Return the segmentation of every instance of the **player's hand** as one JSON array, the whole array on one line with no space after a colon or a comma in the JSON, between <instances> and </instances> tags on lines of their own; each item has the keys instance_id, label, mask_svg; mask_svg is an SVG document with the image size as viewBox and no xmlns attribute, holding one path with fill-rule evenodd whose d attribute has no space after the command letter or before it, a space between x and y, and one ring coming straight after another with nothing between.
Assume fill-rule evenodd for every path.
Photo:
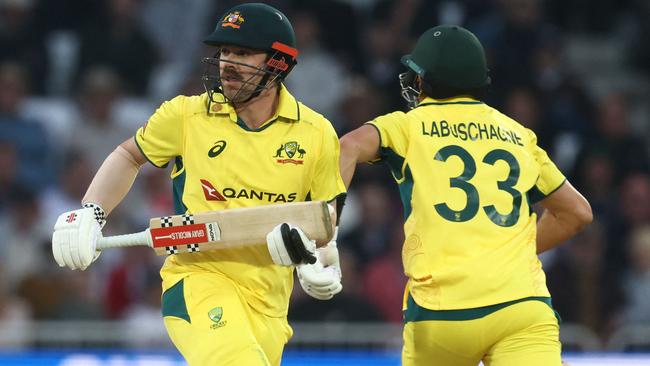
<instances>
[{"instance_id":1,"label":"player's hand","mask_svg":"<svg viewBox=\"0 0 650 366\"><path fill-rule=\"evenodd\" d=\"M286 266L290 266L305 263L316 263L315 253L316 247L315 241L308 238L301 229L285 222L276 226L272 231L267 234L267 246L272 259L275 264Z\"/></svg>"},{"instance_id":2,"label":"player's hand","mask_svg":"<svg viewBox=\"0 0 650 366\"><path fill-rule=\"evenodd\" d=\"M313 264L304 264L297 266L297 272L300 284L304 291L310 296L320 300L327 300L331 298L342 290L342 286L341 282L342 276L340 265L335 232L334 240L330 241L326 246L316 249L316 255L318 260Z\"/></svg>"},{"instance_id":3,"label":"player's hand","mask_svg":"<svg viewBox=\"0 0 650 366\"><path fill-rule=\"evenodd\" d=\"M97 207L86 207L76 210L63 213L58 218L54 227L54 232L52 238L52 249L54 258L59 266L68 268L85 270L100 254L96 249L97 242L102 235L101 230L102 226L97 218L96 211L102 209Z\"/></svg>"}]
</instances>

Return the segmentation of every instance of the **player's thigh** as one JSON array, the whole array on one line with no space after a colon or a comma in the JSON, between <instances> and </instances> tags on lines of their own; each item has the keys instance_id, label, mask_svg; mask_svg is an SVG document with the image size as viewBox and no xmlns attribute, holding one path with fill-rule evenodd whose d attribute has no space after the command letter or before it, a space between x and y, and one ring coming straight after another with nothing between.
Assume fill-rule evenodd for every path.
<instances>
[{"instance_id":1,"label":"player's thigh","mask_svg":"<svg viewBox=\"0 0 650 366\"><path fill-rule=\"evenodd\" d=\"M480 325L476 320L460 321L445 321L431 320L409 322L405 324L403 333L404 343L402 354L402 365L407 366L438 365L443 366L476 366L482 357L484 348L481 337L477 336L480 331Z\"/></svg>"},{"instance_id":2,"label":"player's thigh","mask_svg":"<svg viewBox=\"0 0 650 366\"><path fill-rule=\"evenodd\" d=\"M254 335L258 343L262 348L268 359L271 365L280 365L282 355L284 347L293 334L293 332L287 321L286 317L278 317L280 318L269 317L260 313L251 308L250 314L251 324Z\"/></svg>"},{"instance_id":3,"label":"player's thigh","mask_svg":"<svg viewBox=\"0 0 650 366\"><path fill-rule=\"evenodd\" d=\"M559 340L559 325L553 310L543 302L533 300L514 304L498 311L488 317L495 335L498 339L485 356L484 360L485 366L501 366L516 365L539 366L561 366L561 344Z\"/></svg>"},{"instance_id":4,"label":"player's thigh","mask_svg":"<svg viewBox=\"0 0 650 366\"><path fill-rule=\"evenodd\" d=\"M222 277L208 274L192 274L165 292L163 296L163 310L164 322L171 340L190 365L270 365L262 348L256 339L250 322L248 306L231 281Z\"/></svg>"}]
</instances>

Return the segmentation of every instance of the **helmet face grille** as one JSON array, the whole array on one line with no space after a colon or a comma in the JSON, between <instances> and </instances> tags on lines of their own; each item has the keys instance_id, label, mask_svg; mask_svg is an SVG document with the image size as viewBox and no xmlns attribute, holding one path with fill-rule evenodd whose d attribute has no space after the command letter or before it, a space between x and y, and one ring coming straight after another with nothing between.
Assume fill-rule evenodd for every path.
<instances>
[{"instance_id":1,"label":"helmet face grille","mask_svg":"<svg viewBox=\"0 0 650 366\"><path fill-rule=\"evenodd\" d=\"M277 53L267 58L264 68L248 64L225 59L221 58L221 50L218 50L214 56L203 58L202 62L205 66L202 78L202 82L211 103L245 103L259 95L262 91L271 87L284 78L286 71L289 67L280 63ZM241 86L235 93L228 96L223 89L221 70L221 63L228 65L237 66L251 72L249 77L240 79Z\"/></svg>"},{"instance_id":2,"label":"helmet face grille","mask_svg":"<svg viewBox=\"0 0 650 366\"><path fill-rule=\"evenodd\" d=\"M401 95L403 99L407 101L408 106L411 110L417 106L421 94L421 90L416 86L416 73L412 70L407 70L409 71L399 74L399 80L401 91Z\"/></svg>"}]
</instances>

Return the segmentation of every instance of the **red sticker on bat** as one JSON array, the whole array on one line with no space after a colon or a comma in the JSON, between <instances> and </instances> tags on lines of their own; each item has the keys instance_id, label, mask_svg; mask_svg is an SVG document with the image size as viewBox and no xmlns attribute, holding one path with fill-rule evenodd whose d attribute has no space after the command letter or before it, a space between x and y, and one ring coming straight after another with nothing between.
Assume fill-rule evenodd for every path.
<instances>
[{"instance_id":1,"label":"red sticker on bat","mask_svg":"<svg viewBox=\"0 0 650 366\"><path fill-rule=\"evenodd\" d=\"M154 248L202 243L211 242L219 240L220 236L218 225L215 223L206 223L204 224L197 224L159 228L154 228L150 229L152 239Z\"/></svg>"}]
</instances>

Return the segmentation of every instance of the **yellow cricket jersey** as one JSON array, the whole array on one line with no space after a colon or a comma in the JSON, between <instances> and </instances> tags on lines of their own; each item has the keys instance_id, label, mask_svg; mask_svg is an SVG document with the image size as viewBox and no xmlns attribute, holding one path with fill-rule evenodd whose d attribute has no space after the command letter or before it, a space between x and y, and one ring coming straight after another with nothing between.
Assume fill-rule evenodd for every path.
<instances>
[{"instance_id":1,"label":"yellow cricket jersey","mask_svg":"<svg viewBox=\"0 0 650 366\"><path fill-rule=\"evenodd\" d=\"M536 255L536 216L531 209L531 205L560 187L566 179L537 143L535 134L493 108L474 99L462 97L442 100L427 98L408 113L396 112L381 116L369 123L378 129L381 141L380 156L389 166L399 186L405 212L405 239L402 256L410 292L418 304L432 310L465 309L480 307L531 296L549 296L541 264Z\"/></svg>"},{"instance_id":2,"label":"yellow cricket jersey","mask_svg":"<svg viewBox=\"0 0 650 366\"><path fill-rule=\"evenodd\" d=\"M199 96L179 96L163 104L136 134L135 141L148 160L157 167L163 167L173 160L172 180L176 214L190 213L309 200L332 200L345 190L338 168L339 146L336 133L328 120L299 102L282 86L276 115L256 130L251 130L238 118L231 104L212 104L211 113L207 113L208 98L206 93ZM237 284L251 306L270 317L286 316L290 293L293 286L293 268L274 265L264 242L258 246L188 254L176 254L168 257L161 271L165 290L191 272L214 272L231 279Z\"/></svg>"}]
</instances>

